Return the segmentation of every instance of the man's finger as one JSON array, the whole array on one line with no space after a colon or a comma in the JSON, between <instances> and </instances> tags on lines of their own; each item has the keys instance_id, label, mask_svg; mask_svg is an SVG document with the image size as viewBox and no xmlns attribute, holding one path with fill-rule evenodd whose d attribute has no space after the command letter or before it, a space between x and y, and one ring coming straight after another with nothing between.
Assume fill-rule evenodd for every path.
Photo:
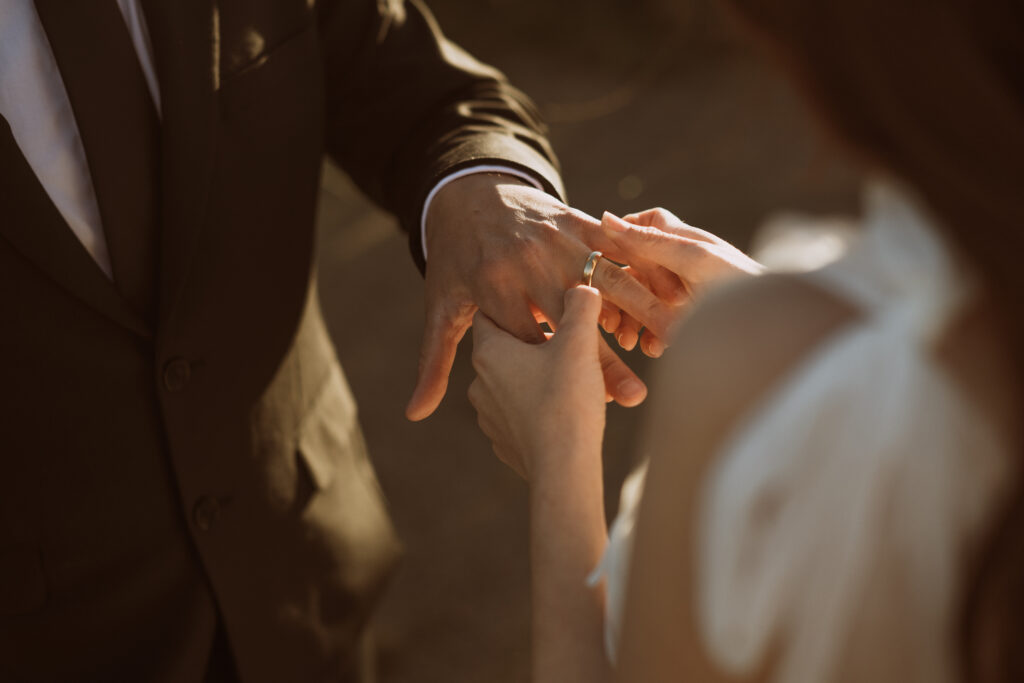
<instances>
[{"instance_id":1,"label":"man's finger","mask_svg":"<svg viewBox=\"0 0 1024 683\"><path fill-rule=\"evenodd\" d=\"M438 406L446 393L449 375L453 364L458 345L471 323L471 309L455 316L449 315L439 310L428 314L421 350L421 356L417 384L405 412L407 419L415 422L430 416Z\"/></svg>"}]
</instances>

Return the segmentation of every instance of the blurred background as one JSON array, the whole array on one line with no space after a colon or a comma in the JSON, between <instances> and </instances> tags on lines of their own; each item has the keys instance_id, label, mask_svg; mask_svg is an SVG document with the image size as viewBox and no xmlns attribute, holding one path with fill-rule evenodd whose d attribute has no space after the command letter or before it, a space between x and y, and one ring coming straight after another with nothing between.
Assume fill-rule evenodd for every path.
<instances>
[{"instance_id":1,"label":"blurred background","mask_svg":"<svg viewBox=\"0 0 1024 683\"><path fill-rule=\"evenodd\" d=\"M859 176L831 146L787 81L714 2L699 0L427 0L447 35L479 58L498 67L535 100L548 121L572 205L597 217L606 209L621 214L661 206L746 248L757 226L779 209L815 214L849 214L855 212ZM398 528L406 543L406 558L375 621L380 682L522 682L529 678L529 580L525 484L493 457L465 394L473 375L465 341L455 365L447 398L435 415L419 425L406 422L402 412L414 384L423 316L421 280L395 222L363 199L339 171L326 168L320 211L321 296L328 325L359 404L367 441ZM608 514L614 516L620 483L642 451L643 408L609 408L605 453ZM634 351L626 360L649 381L657 367Z\"/></svg>"}]
</instances>

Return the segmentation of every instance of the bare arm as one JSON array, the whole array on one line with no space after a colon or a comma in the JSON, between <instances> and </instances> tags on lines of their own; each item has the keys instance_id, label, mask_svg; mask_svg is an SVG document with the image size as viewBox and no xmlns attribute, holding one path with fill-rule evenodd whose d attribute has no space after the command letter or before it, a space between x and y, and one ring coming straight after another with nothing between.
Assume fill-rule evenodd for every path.
<instances>
[{"instance_id":1,"label":"bare arm","mask_svg":"<svg viewBox=\"0 0 1024 683\"><path fill-rule=\"evenodd\" d=\"M566 294L563 323L552 340L540 345L523 344L478 313L474 322L474 365L478 373L469 393L484 432L491 438L497 456L531 483L530 495L533 628L533 680L537 682L602 681L610 677L603 651L603 594L586 586L586 578L597 564L606 543L602 488L601 445L605 418L604 389L599 360L597 322L602 300L596 290L579 286Z\"/></svg>"},{"instance_id":2,"label":"bare arm","mask_svg":"<svg viewBox=\"0 0 1024 683\"><path fill-rule=\"evenodd\" d=\"M534 683L560 683L566 681L585 681L598 683L611 679L603 648L604 599L603 591L588 587L586 578L598 564L607 541L603 503L601 468L588 463L596 454L570 451L555 455L561 462L559 475L540 478L530 493L531 572L533 679Z\"/></svg>"}]
</instances>

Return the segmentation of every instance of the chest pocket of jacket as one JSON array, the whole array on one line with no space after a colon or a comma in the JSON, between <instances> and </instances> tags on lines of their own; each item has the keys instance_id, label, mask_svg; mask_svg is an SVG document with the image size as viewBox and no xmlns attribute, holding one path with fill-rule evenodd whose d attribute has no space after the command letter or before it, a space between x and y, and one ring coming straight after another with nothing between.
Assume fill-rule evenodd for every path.
<instances>
[{"instance_id":1,"label":"chest pocket of jacket","mask_svg":"<svg viewBox=\"0 0 1024 683\"><path fill-rule=\"evenodd\" d=\"M14 546L0 549L0 617L15 616L33 613L43 608L47 601L47 588L40 555L36 549L26 546Z\"/></svg>"},{"instance_id":2,"label":"chest pocket of jacket","mask_svg":"<svg viewBox=\"0 0 1024 683\"><path fill-rule=\"evenodd\" d=\"M309 0L221 0L218 13L220 54L219 64L222 82L259 66L275 51L314 23L314 10Z\"/></svg>"},{"instance_id":3,"label":"chest pocket of jacket","mask_svg":"<svg viewBox=\"0 0 1024 683\"><path fill-rule=\"evenodd\" d=\"M220 90L221 111L227 121L236 119L253 107L282 108L292 99L299 97L310 97L307 88L321 85L318 57L318 32L315 24L311 23L286 37L283 41L263 46L260 52L233 71L227 72L222 71ZM250 37L254 45L262 45L261 39Z\"/></svg>"}]
</instances>

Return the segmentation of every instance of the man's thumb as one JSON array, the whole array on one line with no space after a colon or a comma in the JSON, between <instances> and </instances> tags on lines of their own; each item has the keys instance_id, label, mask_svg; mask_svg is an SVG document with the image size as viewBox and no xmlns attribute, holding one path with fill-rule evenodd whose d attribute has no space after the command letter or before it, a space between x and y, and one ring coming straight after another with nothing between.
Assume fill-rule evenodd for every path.
<instances>
[{"instance_id":1,"label":"man's thumb","mask_svg":"<svg viewBox=\"0 0 1024 683\"><path fill-rule=\"evenodd\" d=\"M438 406L446 393L449 375L453 364L458 344L468 328L469 321L453 320L437 312L427 318L421 350L421 357L417 384L406 408L406 416L409 420L418 421L428 417Z\"/></svg>"}]
</instances>

